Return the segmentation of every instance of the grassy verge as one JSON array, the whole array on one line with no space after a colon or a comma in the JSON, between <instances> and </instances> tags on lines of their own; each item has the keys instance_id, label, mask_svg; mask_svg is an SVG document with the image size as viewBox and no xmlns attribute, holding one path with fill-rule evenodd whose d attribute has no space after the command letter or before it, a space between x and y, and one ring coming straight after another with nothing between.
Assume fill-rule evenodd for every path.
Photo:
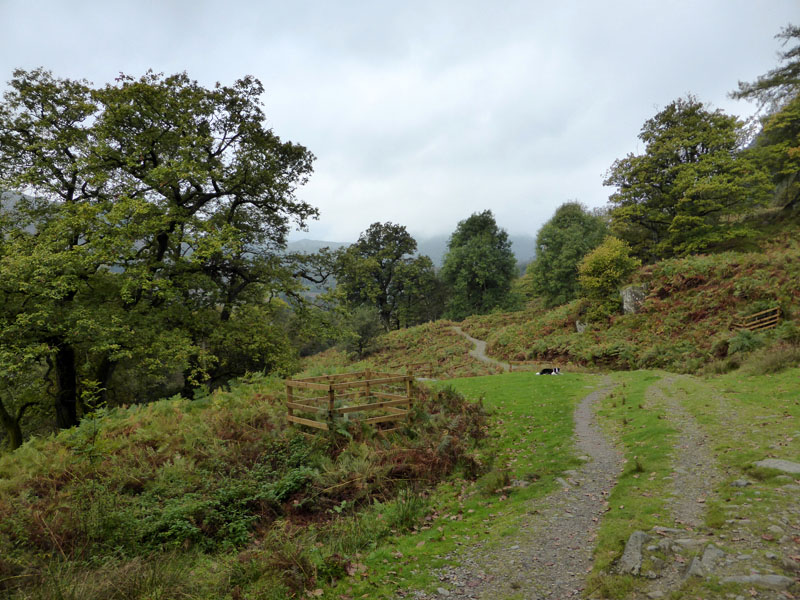
<instances>
[{"instance_id":1,"label":"grassy verge","mask_svg":"<svg viewBox=\"0 0 800 600\"><path fill-rule=\"evenodd\" d=\"M478 539L486 540L486 551L517 530L520 520L527 518L531 509L530 500L545 496L555 488L555 478L580 464L573 447L573 412L576 404L599 384L599 378L591 375L567 375L560 377L538 377L531 373L522 372L492 377L479 377L451 380L447 384L475 401L482 399L483 405L492 412L487 439L477 458L485 465L486 473L474 482L459 476L439 486L428 499L428 512L423 523L406 535L397 535L363 557L364 570L355 576L343 579L338 586L323 596L333 598L393 598L399 589L431 589L441 585L433 576L432 569L454 562L449 557Z\"/></svg>"},{"instance_id":2,"label":"grassy verge","mask_svg":"<svg viewBox=\"0 0 800 600\"><path fill-rule=\"evenodd\" d=\"M626 540L634 530L649 530L656 525L663 525L668 516L665 504L665 482L672 469L670 455L676 430L671 427L665 411L647 392L661 378L657 373L649 372L618 373L613 377L619 385L614 392L602 401L596 413L609 437L617 440L625 461L623 471L609 497L609 509L599 527L594 566L586 588L599 597L622 597L634 587L635 581L631 577L611 574L612 563L622 554Z\"/></svg>"}]
</instances>

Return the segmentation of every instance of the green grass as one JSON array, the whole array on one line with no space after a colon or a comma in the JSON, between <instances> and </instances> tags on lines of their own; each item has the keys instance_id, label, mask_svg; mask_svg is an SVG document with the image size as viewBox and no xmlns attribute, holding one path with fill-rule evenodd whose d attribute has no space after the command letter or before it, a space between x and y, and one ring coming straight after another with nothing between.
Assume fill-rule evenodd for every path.
<instances>
[{"instance_id":1,"label":"green grass","mask_svg":"<svg viewBox=\"0 0 800 600\"><path fill-rule=\"evenodd\" d=\"M432 576L431 570L449 563L444 556L481 539L486 541L486 551L517 531L520 521L529 518L532 500L544 497L555 489L555 478L580 464L573 445L573 412L577 403L601 383L598 376L569 374L561 377L538 377L531 373L522 372L496 376L452 380L438 387L450 386L492 411L488 437L478 456L488 469L487 475L475 481L457 477L438 486L429 499L430 512L426 521L409 535L398 535L364 557L365 572L343 581L323 597L337 598L343 595L352 597L393 598L398 589L434 589L442 584ZM529 482L527 487L496 488L492 484L504 478Z\"/></svg>"},{"instance_id":2,"label":"green grass","mask_svg":"<svg viewBox=\"0 0 800 600\"><path fill-rule=\"evenodd\" d=\"M665 410L652 402L647 393L648 389L659 381L660 375L653 372L640 371L614 375L618 386L613 393L602 400L596 412L607 434L613 439L617 439L625 461L622 472L608 499L608 510L602 520L598 533L594 567L587 588L606 597L623 597L635 584L629 576L610 575L612 564L621 555L628 537L634 530L647 530L671 520L665 504L665 479L672 471L671 455L672 445L676 431L670 424Z\"/></svg>"}]
</instances>

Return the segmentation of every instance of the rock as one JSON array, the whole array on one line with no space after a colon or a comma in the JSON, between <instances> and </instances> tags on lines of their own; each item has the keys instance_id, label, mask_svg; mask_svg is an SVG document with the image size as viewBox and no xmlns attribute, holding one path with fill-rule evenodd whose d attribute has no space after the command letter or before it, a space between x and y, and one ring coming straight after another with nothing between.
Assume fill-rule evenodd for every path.
<instances>
[{"instance_id":1,"label":"rock","mask_svg":"<svg viewBox=\"0 0 800 600\"><path fill-rule=\"evenodd\" d=\"M700 560L696 557L692 559L692 560L685 574L685 578L696 577L700 577L702 578L706 576L706 571L703 566Z\"/></svg>"},{"instance_id":2,"label":"rock","mask_svg":"<svg viewBox=\"0 0 800 600\"><path fill-rule=\"evenodd\" d=\"M528 481L519 479L512 479L510 484L512 487L523 488L527 487L531 484Z\"/></svg>"},{"instance_id":3,"label":"rock","mask_svg":"<svg viewBox=\"0 0 800 600\"><path fill-rule=\"evenodd\" d=\"M702 565L707 572L711 572L716 564L720 560L725 556L725 552L724 552L712 544L709 544L704 551L701 560Z\"/></svg>"},{"instance_id":4,"label":"rock","mask_svg":"<svg viewBox=\"0 0 800 600\"><path fill-rule=\"evenodd\" d=\"M625 574L639 575L641 569L642 557L642 547L651 537L642 531L634 531L631 535L626 543L623 554L618 563L618 573Z\"/></svg>"},{"instance_id":5,"label":"rock","mask_svg":"<svg viewBox=\"0 0 800 600\"><path fill-rule=\"evenodd\" d=\"M755 466L758 467L778 470L790 474L800 475L800 463L790 461L781 459L765 459L755 463Z\"/></svg>"},{"instance_id":6,"label":"rock","mask_svg":"<svg viewBox=\"0 0 800 600\"><path fill-rule=\"evenodd\" d=\"M622 298L624 314L635 314L639 312L646 296L646 287L643 285L631 285L622 289L620 292Z\"/></svg>"},{"instance_id":7,"label":"rock","mask_svg":"<svg viewBox=\"0 0 800 600\"><path fill-rule=\"evenodd\" d=\"M674 543L684 549L691 550L699 550L706 542L706 540L702 539L684 538L674 540Z\"/></svg>"},{"instance_id":8,"label":"rock","mask_svg":"<svg viewBox=\"0 0 800 600\"><path fill-rule=\"evenodd\" d=\"M792 484L789 484L782 486L782 489L786 491L796 492L800 492L800 485Z\"/></svg>"},{"instance_id":9,"label":"rock","mask_svg":"<svg viewBox=\"0 0 800 600\"><path fill-rule=\"evenodd\" d=\"M794 560L788 557L784 557L781 561L782 567L788 571L793 571L800 574L800 562Z\"/></svg>"},{"instance_id":10,"label":"rock","mask_svg":"<svg viewBox=\"0 0 800 600\"><path fill-rule=\"evenodd\" d=\"M785 533L783 529L779 526L775 525L772 525L768 527L768 531L773 534L780 536L781 536Z\"/></svg>"},{"instance_id":11,"label":"rock","mask_svg":"<svg viewBox=\"0 0 800 600\"><path fill-rule=\"evenodd\" d=\"M450 591L444 588L440 587L438 589L437 587L437 592L440 596L445 597L449 597L450 595Z\"/></svg>"},{"instance_id":12,"label":"rock","mask_svg":"<svg viewBox=\"0 0 800 600\"><path fill-rule=\"evenodd\" d=\"M575 320L575 325L577 333L582 333L586 330L587 324L582 322L578 320Z\"/></svg>"},{"instance_id":13,"label":"rock","mask_svg":"<svg viewBox=\"0 0 800 600\"><path fill-rule=\"evenodd\" d=\"M682 533L682 531L678 529L659 526L654 526L652 529L653 532L660 534L675 534Z\"/></svg>"},{"instance_id":14,"label":"rock","mask_svg":"<svg viewBox=\"0 0 800 600\"><path fill-rule=\"evenodd\" d=\"M556 483L557 483L563 488L568 488L570 487L569 483L565 480L560 477L555 479Z\"/></svg>"},{"instance_id":15,"label":"rock","mask_svg":"<svg viewBox=\"0 0 800 600\"><path fill-rule=\"evenodd\" d=\"M747 480L741 479L739 479L734 481L730 484L733 488L734 487L742 488L751 485L751 482Z\"/></svg>"},{"instance_id":16,"label":"rock","mask_svg":"<svg viewBox=\"0 0 800 600\"><path fill-rule=\"evenodd\" d=\"M737 583L747 585L753 585L759 587L780 591L789 589L793 585L794 580L788 577L777 575L767 575L755 574L755 575L727 577L722 579L722 584L731 583Z\"/></svg>"},{"instance_id":17,"label":"rock","mask_svg":"<svg viewBox=\"0 0 800 600\"><path fill-rule=\"evenodd\" d=\"M666 553L672 552L672 547L673 545L671 540L667 539L663 539L658 542L657 546L659 551Z\"/></svg>"},{"instance_id":18,"label":"rock","mask_svg":"<svg viewBox=\"0 0 800 600\"><path fill-rule=\"evenodd\" d=\"M650 600L655 600L666 597L662 591L660 591L656 590L651 592L647 593L647 598L652 599Z\"/></svg>"}]
</instances>

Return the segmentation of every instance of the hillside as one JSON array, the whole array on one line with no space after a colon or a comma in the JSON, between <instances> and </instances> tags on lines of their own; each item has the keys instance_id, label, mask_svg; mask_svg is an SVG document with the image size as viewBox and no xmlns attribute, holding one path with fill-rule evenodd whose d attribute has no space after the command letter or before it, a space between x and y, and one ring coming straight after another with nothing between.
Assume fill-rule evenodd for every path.
<instances>
[{"instance_id":1,"label":"hillside","mask_svg":"<svg viewBox=\"0 0 800 600\"><path fill-rule=\"evenodd\" d=\"M607 323L589 323L583 332L577 332L576 322L585 320L585 304L581 300L547 311L534 302L525 311L468 317L461 326L474 337L487 340L490 355L507 360L537 360L617 369L662 368L677 372L694 373L706 368L725 370L738 366L737 352L798 339L796 320L800 314L800 244L791 234L784 234L760 252L731 252L667 260L642 268L633 281L646 286L647 294L639 314L615 316ZM733 324L746 316L775 305L781 307L784 323L773 334L752 336L734 333Z\"/></svg>"}]
</instances>

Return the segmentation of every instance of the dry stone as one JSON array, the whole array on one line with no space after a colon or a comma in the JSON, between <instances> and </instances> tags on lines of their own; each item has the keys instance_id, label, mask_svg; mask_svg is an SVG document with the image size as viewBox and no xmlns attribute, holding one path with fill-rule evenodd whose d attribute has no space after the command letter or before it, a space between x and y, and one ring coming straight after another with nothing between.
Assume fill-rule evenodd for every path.
<instances>
[{"instance_id":1,"label":"dry stone","mask_svg":"<svg viewBox=\"0 0 800 600\"><path fill-rule=\"evenodd\" d=\"M618 571L622 574L640 575L642 559L642 548L645 543L651 539L649 535L641 531L634 531L629 538L625 546L623 554L618 563Z\"/></svg>"},{"instance_id":2,"label":"dry stone","mask_svg":"<svg viewBox=\"0 0 800 600\"><path fill-rule=\"evenodd\" d=\"M800 463L790 461L781 459L765 459L755 463L756 467L766 468L778 470L788 474L800 475Z\"/></svg>"},{"instance_id":3,"label":"dry stone","mask_svg":"<svg viewBox=\"0 0 800 600\"><path fill-rule=\"evenodd\" d=\"M631 285L622 289L620 293L623 301L623 310L624 314L634 314L639 312L646 296L646 288L642 285Z\"/></svg>"}]
</instances>

